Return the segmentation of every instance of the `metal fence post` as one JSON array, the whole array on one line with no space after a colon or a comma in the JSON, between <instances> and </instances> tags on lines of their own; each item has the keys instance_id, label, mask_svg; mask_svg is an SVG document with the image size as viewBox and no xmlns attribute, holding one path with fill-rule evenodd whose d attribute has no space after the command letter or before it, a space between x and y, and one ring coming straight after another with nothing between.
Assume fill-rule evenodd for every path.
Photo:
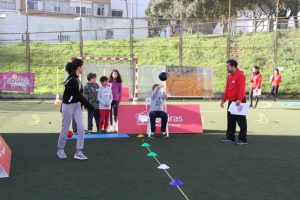
<instances>
[{"instance_id":1,"label":"metal fence post","mask_svg":"<svg viewBox=\"0 0 300 200\"><path fill-rule=\"evenodd\" d=\"M134 20L131 16L130 23L130 57L131 59L130 64L131 69L132 67L133 76L134 78L135 77L136 73L134 61ZM133 95L134 95L135 81L133 77Z\"/></svg>"},{"instance_id":2,"label":"metal fence post","mask_svg":"<svg viewBox=\"0 0 300 200\"><path fill-rule=\"evenodd\" d=\"M278 22L279 6L279 0L277 0L276 16L276 23L274 37L274 55L273 59L274 63L274 68L278 67L277 66L277 58L278 42Z\"/></svg>"},{"instance_id":3,"label":"metal fence post","mask_svg":"<svg viewBox=\"0 0 300 200\"><path fill-rule=\"evenodd\" d=\"M229 9L228 24L228 29L227 44L227 58L229 61L230 57L230 45L231 41L230 43L231 37L230 39L231 29L231 0L229 0Z\"/></svg>"},{"instance_id":4,"label":"metal fence post","mask_svg":"<svg viewBox=\"0 0 300 200\"><path fill-rule=\"evenodd\" d=\"M182 55L182 49L183 51L182 47L183 43L182 38L182 28L183 30L182 21L182 14L183 4L182 0L181 0L180 11L180 17L179 32L180 35L179 40L180 40L179 43L179 65L181 68L182 64L182 58L183 60Z\"/></svg>"},{"instance_id":5,"label":"metal fence post","mask_svg":"<svg viewBox=\"0 0 300 200\"><path fill-rule=\"evenodd\" d=\"M59 35L59 40L61 44L62 42L62 32L60 32Z\"/></svg>"},{"instance_id":6,"label":"metal fence post","mask_svg":"<svg viewBox=\"0 0 300 200\"><path fill-rule=\"evenodd\" d=\"M29 25L28 10L28 5L27 0L25 1L26 5L26 63L27 73L30 73L31 72L30 63L30 44L29 29ZM30 92L26 93L29 94L30 94Z\"/></svg>"},{"instance_id":7,"label":"metal fence post","mask_svg":"<svg viewBox=\"0 0 300 200\"><path fill-rule=\"evenodd\" d=\"M80 56L83 57L83 39L82 24L82 0L80 0L80 15L79 24L79 28L80 44Z\"/></svg>"}]
</instances>

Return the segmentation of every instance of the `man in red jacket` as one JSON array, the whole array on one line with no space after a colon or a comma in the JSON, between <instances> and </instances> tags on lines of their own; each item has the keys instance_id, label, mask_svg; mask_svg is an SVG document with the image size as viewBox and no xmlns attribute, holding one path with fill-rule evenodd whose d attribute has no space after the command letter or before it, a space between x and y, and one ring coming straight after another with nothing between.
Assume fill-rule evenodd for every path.
<instances>
[{"instance_id":1,"label":"man in red jacket","mask_svg":"<svg viewBox=\"0 0 300 200\"><path fill-rule=\"evenodd\" d=\"M251 104L250 102L250 107L255 108L256 108L259 100L259 96L257 93L254 97L254 92L258 93L256 92L261 89L262 80L262 76L260 72L260 68L258 66L254 66L253 69L253 73L250 78L250 98ZM254 106L253 105L252 103L254 98L256 98L256 102Z\"/></svg>"},{"instance_id":2,"label":"man in red jacket","mask_svg":"<svg viewBox=\"0 0 300 200\"><path fill-rule=\"evenodd\" d=\"M228 109L232 102L236 102L236 105L239 106L246 101L245 95L246 91L246 79L244 73L238 69L238 65L237 61L233 60L227 60L227 70L229 74L227 78L226 88L225 89L221 104L219 105L224 109L224 104L228 99ZM226 137L221 141L226 142L235 142L236 123L238 123L240 130L236 144L239 145L247 144L247 123L246 116L238 115L233 115L227 111L227 126Z\"/></svg>"}]
</instances>

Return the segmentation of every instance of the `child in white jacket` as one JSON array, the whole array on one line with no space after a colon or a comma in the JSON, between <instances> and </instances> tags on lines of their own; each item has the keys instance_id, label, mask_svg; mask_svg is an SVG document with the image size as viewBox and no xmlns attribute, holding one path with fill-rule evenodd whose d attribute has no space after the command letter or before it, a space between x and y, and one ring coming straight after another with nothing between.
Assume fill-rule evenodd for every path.
<instances>
[{"instance_id":1,"label":"child in white jacket","mask_svg":"<svg viewBox=\"0 0 300 200\"><path fill-rule=\"evenodd\" d=\"M108 78L106 76L102 76L100 79L101 85L103 85L99 88L98 93L99 108L100 112L100 116L99 129L104 131L101 132L105 134L106 134L109 123L109 119L111 107L111 105L113 98L112 91L110 87L109 86ZM104 124L104 129L102 129L103 127Z\"/></svg>"}]
</instances>

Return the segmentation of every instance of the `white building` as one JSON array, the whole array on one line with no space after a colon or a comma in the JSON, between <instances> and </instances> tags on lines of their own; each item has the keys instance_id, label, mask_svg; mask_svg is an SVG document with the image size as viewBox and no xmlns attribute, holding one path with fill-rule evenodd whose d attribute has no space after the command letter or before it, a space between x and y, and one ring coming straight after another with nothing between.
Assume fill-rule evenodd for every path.
<instances>
[{"instance_id":1,"label":"white building","mask_svg":"<svg viewBox=\"0 0 300 200\"><path fill-rule=\"evenodd\" d=\"M146 16L146 14L145 13L147 8L150 1L151 0L111 0L111 2L112 12L117 11L118 11L123 14L121 15L124 17L131 17L131 13L132 7L133 5L133 12L132 14L134 18L141 18ZM128 9L128 14L127 12Z\"/></svg>"},{"instance_id":2,"label":"white building","mask_svg":"<svg viewBox=\"0 0 300 200\"><path fill-rule=\"evenodd\" d=\"M30 40L46 41L48 42L79 41L79 23L78 19L81 7L83 26L83 34L84 40L119 39L130 39L130 20L127 19L126 4L125 0L95 0L91 1L83 0L28 0L29 22L29 26ZM24 36L26 29L26 18L25 5L23 0L0 0L0 43L19 42ZM134 24L135 28L134 37L140 39L148 37L148 24L146 20L136 20ZM132 14L139 16L145 15L143 9L147 10L145 4L136 4L137 11Z\"/></svg>"}]
</instances>

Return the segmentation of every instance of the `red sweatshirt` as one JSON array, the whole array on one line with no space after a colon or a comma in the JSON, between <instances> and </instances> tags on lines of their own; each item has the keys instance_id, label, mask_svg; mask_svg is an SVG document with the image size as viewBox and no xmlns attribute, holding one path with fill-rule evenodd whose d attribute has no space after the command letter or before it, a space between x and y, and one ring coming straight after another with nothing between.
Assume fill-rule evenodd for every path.
<instances>
[{"instance_id":1,"label":"red sweatshirt","mask_svg":"<svg viewBox=\"0 0 300 200\"><path fill-rule=\"evenodd\" d=\"M272 86L279 86L281 82L281 75L279 74L277 75L272 75L271 78L271 82Z\"/></svg>"},{"instance_id":2,"label":"red sweatshirt","mask_svg":"<svg viewBox=\"0 0 300 200\"><path fill-rule=\"evenodd\" d=\"M246 91L246 79L244 74L243 71L242 71L237 68L236 71L227 77L227 81L226 86L222 100L225 102L228 100L231 101L237 100L241 101L244 99Z\"/></svg>"},{"instance_id":3,"label":"red sweatshirt","mask_svg":"<svg viewBox=\"0 0 300 200\"><path fill-rule=\"evenodd\" d=\"M261 88L262 78L262 77L261 73L257 74L252 74L250 78L250 84L251 88Z\"/></svg>"}]
</instances>

